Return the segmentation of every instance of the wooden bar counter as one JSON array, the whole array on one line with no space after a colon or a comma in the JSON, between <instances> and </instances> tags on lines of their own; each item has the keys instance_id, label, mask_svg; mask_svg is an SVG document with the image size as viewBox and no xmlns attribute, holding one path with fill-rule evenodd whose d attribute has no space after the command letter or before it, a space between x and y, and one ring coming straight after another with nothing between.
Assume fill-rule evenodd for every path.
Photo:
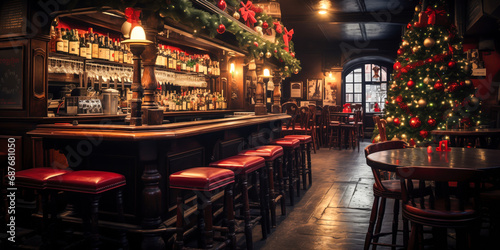
<instances>
[{"instance_id":1,"label":"wooden bar counter","mask_svg":"<svg viewBox=\"0 0 500 250\"><path fill-rule=\"evenodd\" d=\"M33 157L36 161L36 166L50 166L45 153L50 149L57 149L66 156L70 168L77 170L87 169L109 171L125 175L127 182L124 191L124 201L127 224L136 225L138 231L143 234L142 248L159 249L165 245L162 237L170 223L174 212L175 198L169 189L168 176L172 173L192 167L206 166L213 161L235 155L249 145L262 144L268 138L274 138L280 135L282 120L291 118L284 114L270 114L259 116L243 116L219 119L176 123L150 126L113 125L109 120L103 120L98 124L42 124L28 134L31 138L35 148ZM111 199L104 199L103 207L106 211L106 201Z\"/></svg>"}]
</instances>

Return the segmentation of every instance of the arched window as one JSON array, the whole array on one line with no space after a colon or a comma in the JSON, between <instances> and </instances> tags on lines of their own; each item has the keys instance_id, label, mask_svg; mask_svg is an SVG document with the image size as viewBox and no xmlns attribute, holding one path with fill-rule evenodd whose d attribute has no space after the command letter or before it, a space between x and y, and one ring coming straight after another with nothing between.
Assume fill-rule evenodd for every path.
<instances>
[{"instance_id":1,"label":"arched window","mask_svg":"<svg viewBox=\"0 0 500 250\"><path fill-rule=\"evenodd\" d=\"M375 112L375 107L378 106L382 111L385 105L385 100L387 96L387 87L390 80L390 72L388 72L388 65L379 63L364 63L352 66L345 71L343 73L342 103L358 103L362 104L366 113L371 113Z\"/></svg>"}]
</instances>

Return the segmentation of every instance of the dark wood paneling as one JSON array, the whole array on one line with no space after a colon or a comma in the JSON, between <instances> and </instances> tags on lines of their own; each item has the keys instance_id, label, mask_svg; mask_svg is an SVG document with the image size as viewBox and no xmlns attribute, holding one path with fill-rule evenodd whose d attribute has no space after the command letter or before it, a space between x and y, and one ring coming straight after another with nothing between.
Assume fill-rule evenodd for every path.
<instances>
[{"instance_id":1,"label":"dark wood paneling","mask_svg":"<svg viewBox=\"0 0 500 250\"><path fill-rule=\"evenodd\" d=\"M245 143L243 138L238 138L233 140L225 141L220 143L219 158L219 159L223 159L232 156L237 155L244 147Z\"/></svg>"},{"instance_id":2,"label":"dark wood paneling","mask_svg":"<svg viewBox=\"0 0 500 250\"><path fill-rule=\"evenodd\" d=\"M29 114L33 117L43 117L47 116L47 94L48 89L47 78L47 54L48 42L46 41L32 39L31 42L31 73L32 71L31 80L31 85L29 97L30 106Z\"/></svg>"}]
</instances>

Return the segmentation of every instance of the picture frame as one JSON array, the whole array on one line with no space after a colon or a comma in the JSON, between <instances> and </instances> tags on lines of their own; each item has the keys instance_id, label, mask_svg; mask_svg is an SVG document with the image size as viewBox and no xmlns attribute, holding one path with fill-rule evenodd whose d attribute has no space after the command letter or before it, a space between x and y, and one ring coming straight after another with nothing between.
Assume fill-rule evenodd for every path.
<instances>
[{"instance_id":1,"label":"picture frame","mask_svg":"<svg viewBox=\"0 0 500 250\"><path fill-rule=\"evenodd\" d=\"M302 98L302 82L291 82L290 87L290 97L293 98Z\"/></svg>"},{"instance_id":2,"label":"picture frame","mask_svg":"<svg viewBox=\"0 0 500 250\"><path fill-rule=\"evenodd\" d=\"M324 80L322 79L317 78L315 79L308 79L307 82L307 100L311 100L322 101L323 99L323 86Z\"/></svg>"},{"instance_id":3,"label":"picture frame","mask_svg":"<svg viewBox=\"0 0 500 250\"><path fill-rule=\"evenodd\" d=\"M324 86L324 92L323 90L324 96L323 101L323 105L337 105L337 87L335 82L332 78L331 80L326 80Z\"/></svg>"},{"instance_id":4,"label":"picture frame","mask_svg":"<svg viewBox=\"0 0 500 250\"><path fill-rule=\"evenodd\" d=\"M23 109L24 77L24 69L23 64L24 50L24 46L15 46L17 47L5 48L0 48L0 75L2 76L0 80L0 109L4 110L5 109L10 110Z\"/></svg>"}]
</instances>

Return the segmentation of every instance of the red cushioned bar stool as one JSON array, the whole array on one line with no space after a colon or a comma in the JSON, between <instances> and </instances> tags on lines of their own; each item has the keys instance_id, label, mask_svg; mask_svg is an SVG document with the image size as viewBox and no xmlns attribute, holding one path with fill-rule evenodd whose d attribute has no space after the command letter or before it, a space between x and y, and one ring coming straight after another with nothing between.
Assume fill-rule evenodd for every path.
<instances>
[{"instance_id":1,"label":"red cushioned bar stool","mask_svg":"<svg viewBox=\"0 0 500 250\"><path fill-rule=\"evenodd\" d=\"M284 154L285 168L283 168L283 178L286 187L287 185L290 198L290 202L293 207L294 204L294 189L293 185L296 184L297 186L297 197L300 197L300 181L298 177L299 175L299 170L298 166L299 160L300 140L296 139L286 139L282 138L271 141L270 144L282 146L284 150Z\"/></svg>"},{"instance_id":2,"label":"red cushioned bar stool","mask_svg":"<svg viewBox=\"0 0 500 250\"><path fill-rule=\"evenodd\" d=\"M263 157L265 161L268 172L269 194L269 203L271 214L271 223L272 227L276 227L276 203L281 200L281 209L282 215L286 215L286 200L284 192L283 183L283 173L282 169L283 155L283 149L281 146L273 145L267 145L251 149L240 152L239 155L256 156ZM277 176L276 180L278 184L278 192L277 195L274 189L275 185L274 180L276 175ZM276 169L277 175L274 174L274 169Z\"/></svg>"},{"instance_id":3,"label":"red cushioned bar stool","mask_svg":"<svg viewBox=\"0 0 500 250\"><path fill-rule=\"evenodd\" d=\"M226 169L207 167L198 167L180 171L170 175L169 180L170 188L176 189L177 195L177 210L176 233L175 249L182 249L184 246L184 199L182 190L188 190L195 191L197 196L199 216L198 221L198 229L202 236L198 242L200 248L214 248L214 229L218 229L227 233L221 244L214 249L219 249L223 247L229 247L231 250L236 248L235 226L233 204L233 194L234 172L230 170ZM227 227L221 227L217 228L213 226L212 199L212 191L225 188L224 196L225 196L224 210L226 211Z\"/></svg>"},{"instance_id":4,"label":"red cushioned bar stool","mask_svg":"<svg viewBox=\"0 0 500 250\"><path fill-rule=\"evenodd\" d=\"M121 174L102 171L83 170L79 171L75 171L62 175L55 176L47 180L47 188L50 189L81 194L90 197L90 243L92 249L98 249L101 243L98 231L98 218L99 200L102 193L113 190L116 190L116 196L118 215L120 219L123 219L122 191L120 187L124 186L126 183L125 177ZM123 248L127 248L128 244L125 233L124 231L121 235L120 242ZM89 223L89 222L84 219L84 223Z\"/></svg>"},{"instance_id":5,"label":"red cushioned bar stool","mask_svg":"<svg viewBox=\"0 0 500 250\"><path fill-rule=\"evenodd\" d=\"M268 229L267 226L269 222L268 215L269 208L268 207L268 201L266 198L266 189L267 184L265 171L262 171L265 166L265 162L264 158L256 156L251 156L237 155L220 160L209 164L210 167L214 167L228 169L233 171L237 179L237 182L240 187L243 207L241 211L244 221L244 231L247 249L253 249L252 227L256 225L256 223L260 218L262 229L262 235L263 239L267 238ZM248 191L248 178L250 174L257 174L259 175L259 181L260 185L259 198L260 215L252 219L250 212L250 207Z\"/></svg>"},{"instance_id":6,"label":"red cushioned bar stool","mask_svg":"<svg viewBox=\"0 0 500 250\"><path fill-rule=\"evenodd\" d=\"M308 177L309 185L312 185L312 172L311 155L312 137L308 135L288 135L283 138L288 139L297 139L300 141L301 153L301 167L302 179L303 189L305 190L307 189L307 185L306 176ZM307 169L306 166L306 155L307 157Z\"/></svg>"},{"instance_id":7,"label":"red cushioned bar stool","mask_svg":"<svg viewBox=\"0 0 500 250\"><path fill-rule=\"evenodd\" d=\"M42 204L41 204L43 216L42 223L42 240L44 245L47 244L45 236L47 232L46 229L47 229L49 209L48 210L49 193L46 189L47 184L47 180L53 177L66 174L72 172L68 170L55 169L51 168L33 168L19 171L15 172L15 186L17 187L33 189L37 191L41 195L42 199L41 198ZM6 178L6 183L9 183L9 175Z\"/></svg>"}]
</instances>

